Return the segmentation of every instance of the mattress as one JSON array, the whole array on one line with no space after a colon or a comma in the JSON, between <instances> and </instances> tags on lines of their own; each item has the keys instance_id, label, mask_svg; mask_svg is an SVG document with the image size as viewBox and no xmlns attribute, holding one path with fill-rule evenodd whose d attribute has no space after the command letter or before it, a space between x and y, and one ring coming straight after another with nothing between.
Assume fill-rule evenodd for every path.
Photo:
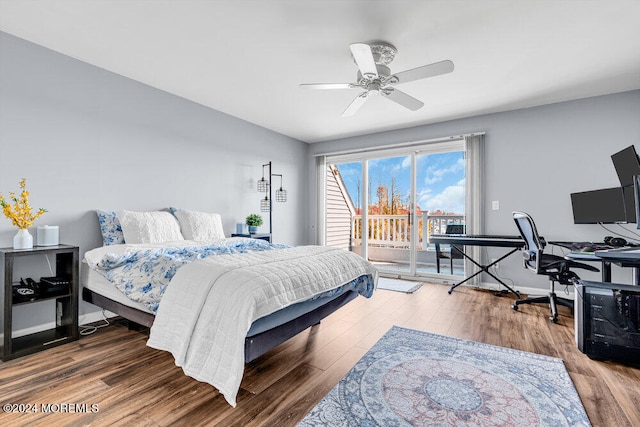
<instances>
[{"instance_id":1,"label":"mattress","mask_svg":"<svg viewBox=\"0 0 640 427\"><path fill-rule=\"evenodd\" d=\"M343 294L345 290L349 288L348 284L343 286L334 294L330 296L317 298L311 301L305 301L292 305L256 320L252 325L247 334L248 338L292 320L329 302L337 298ZM154 313L144 305L131 300L123 293L114 286L110 281L100 274L90 268L83 262L81 274L81 283L83 287L121 304L150 314Z\"/></svg>"},{"instance_id":2,"label":"mattress","mask_svg":"<svg viewBox=\"0 0 640 427\"><path fill-rule=\"evenodd\" d=\"M140 303L131 300L123 293L119 290L106 278L94 270L88 267L83 261L81 271L81 285L86 288L103 296L121 304L150 314L154 313L144 305Z\"/></svg>"}]
</instances>

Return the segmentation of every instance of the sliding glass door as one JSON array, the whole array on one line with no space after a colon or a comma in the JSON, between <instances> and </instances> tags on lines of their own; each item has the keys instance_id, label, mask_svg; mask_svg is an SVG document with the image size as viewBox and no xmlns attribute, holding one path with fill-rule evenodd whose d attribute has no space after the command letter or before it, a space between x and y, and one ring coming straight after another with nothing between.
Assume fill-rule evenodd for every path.
<instances>
[{"instance_id":1,"label":"sliding glass door","mask_svg":"<svg viewBox=\"0 0 640 427\"><path fill-rule=\"evenodd\" d=\"M366 232L367 256L368 260L377 265L379 269L400 275L413 275L412 267L414 250L412 232L413 216L411 155L386 157L368 160L368 183Z\"/></svg>"},{"instance_id":2,"label":"sliding glass door","mask_svg":"<svg viewBox=\"0 0 640 427\"><path fill-rule=\"evenodd\" d=\"M448 224L465 225L465 189L466 167L463 141L456 141L409 148L389 150L342 156L327 156L326 163L324 202L324 241L326 245L340 247L357 253L374 263L382 274L399 277L410 277L446 274L460 275L464 273L463 260L450 252L449 248L443 248L442 254L437 254L429 239L430 234L446 232ZM437 271L437 255L442 256L441 271Z\"/></svg>"},{"instance_id":3,"label":"sliding glass door","mask_svg":"<svg viewBox=\"0 0 640 427\"><path fill-rule=\"evenodd\" d=\"M466 212L465 201L465 190L466 170L465 153L461 150L442 152L416 152L416 204L418 208L419 222L427 227L421 229L422 236L421 245L418 251L417 267L418 272L427 273L435 268L436 274L464 275L464 262L462 254L448 246L443 245L439 254L429 242L429 236L436 234L454 233L459 234L464 233ZM433 257L439 257L434 268L431 262ZM439 264L440 271L436 270Z\"/></svg>"}]
</instances>

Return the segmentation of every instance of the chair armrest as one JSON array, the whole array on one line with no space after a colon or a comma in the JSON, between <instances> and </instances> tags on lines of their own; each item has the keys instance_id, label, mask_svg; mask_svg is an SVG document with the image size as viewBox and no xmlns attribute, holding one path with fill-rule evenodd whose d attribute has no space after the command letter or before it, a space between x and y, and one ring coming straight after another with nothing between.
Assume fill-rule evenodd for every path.
<instances>
[{"instance_id":1,"label":"chair armrest","mask_svg":"<svg viewBox=\"0 0 640 427\"><path fill-rule=\"evenodd\" d=\"M524 250L523 253L523 258L527 261L535 261L536 259L536 251L530 250Z\"/></svg>"}]
</instances>

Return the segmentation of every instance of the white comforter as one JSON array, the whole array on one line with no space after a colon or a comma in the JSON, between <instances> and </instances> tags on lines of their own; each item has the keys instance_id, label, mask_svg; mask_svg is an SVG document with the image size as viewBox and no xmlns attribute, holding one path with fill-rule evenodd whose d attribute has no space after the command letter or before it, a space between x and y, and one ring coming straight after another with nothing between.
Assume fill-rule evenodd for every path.
<instances>
[{"instance_id":1,"label":"white comforter","mask_svg":"<svg viewBox=\"0 0 640 427\"><path fill-rule=\"evenodd\" d=\"M377 282L377 272L372 265L355 254L340 249L315 246L304 246L279 250L236 255L223 255L205 259L184 266L176 273L159 306L147 346L172 352L177 366L181 366L186 374L198 380L209 383L218 389L232 406L236 406L236 399L244 369L244 340L252 322L289 305L302 301L327 290L336 288L360 276L370 274Z\"/></svg>"}]
</instances>

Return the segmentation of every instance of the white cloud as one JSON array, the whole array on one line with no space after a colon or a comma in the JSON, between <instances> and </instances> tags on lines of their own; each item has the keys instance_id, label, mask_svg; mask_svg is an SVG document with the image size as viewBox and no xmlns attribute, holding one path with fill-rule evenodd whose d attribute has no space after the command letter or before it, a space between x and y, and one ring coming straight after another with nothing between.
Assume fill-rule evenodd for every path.
<instances>
[{"instance_id":1,"label":"white cloud","mask_svg":"<svg viewBox=\"0 0 640 427\"><path fill-rule=\"evenodd\" d=\"M456 185L446 187L441 193L434 195L428 190L421 193L418 197L418 204L423 211L426 210L432 211L441 210L445 212L464 213L465 199L464 180L460 180Z\"/></svg>"},{"instance_id":2,"label":"white cloud","mask_svg":"<svg viewBox=\"0 0 640 427\"><path fill-rule=\"evenodd\" d=\"M424 179L424 183L428 185L441 181L443 177L449 174L457 173L465 168L465 161L462 157L453 164L447 168L443 168L438 165L430 166L427 168Z\"/></svg>"}]
</instances>

